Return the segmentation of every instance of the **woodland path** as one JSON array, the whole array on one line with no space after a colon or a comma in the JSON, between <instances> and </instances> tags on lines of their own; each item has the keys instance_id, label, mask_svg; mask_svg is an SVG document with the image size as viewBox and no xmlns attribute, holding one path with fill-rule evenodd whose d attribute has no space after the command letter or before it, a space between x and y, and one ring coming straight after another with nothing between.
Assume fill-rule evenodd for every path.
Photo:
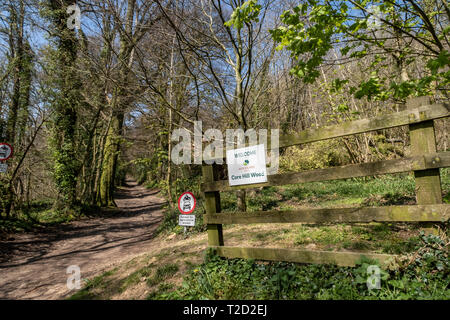
<instances>
[{"instance_id":1,"label":"woodland path","mask_svg":"<svg viewBox=\"0 0 450 320\"><path fill-rule=\"evenodd\" d=\"M6 241L0 239L0 299L64 299L75 292L68 289L66 283L69 276L66 272L68 266L75 265L80 267L82 279L91 278L104 270L142 253L149 252L152 248L152 241L156 230L163 218L163 206L166 202L157 196L158 190L149 190L139 185L134 181L128 179L126 185L118 190L116 197L116 202L120 210L98 217L84 219L46 229L37 233L15 234Z\"/></svg>"}]
</instances>

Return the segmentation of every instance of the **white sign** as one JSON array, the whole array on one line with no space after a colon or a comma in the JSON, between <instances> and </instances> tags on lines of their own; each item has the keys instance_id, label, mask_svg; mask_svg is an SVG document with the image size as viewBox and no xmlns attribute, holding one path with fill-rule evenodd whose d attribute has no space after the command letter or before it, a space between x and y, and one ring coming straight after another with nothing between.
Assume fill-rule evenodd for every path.
<instances>
[{"instance_id":1,"label":"white sign","mask_svg":"<svg viewBox=\"0 0 450 320\"><path fill-rule=\"evenodd\" d=\"M239 185L261 183L267 182L267 174L264 144L231 150L227 150L227 161L229 181L229 186Z\"/></svg>"},{"instance_id":2,"label":"white sign","mask_svg":"<svg viewBox=\"0 0 450 320\"><path fill-rule=\"evenodd\" d=\"M182 226L191 226L191 227L195 226L195 215L191 214L182 214L180 215L179 216L179 225Z\"/></svg>"},{"instance_id":3,"label":"white sign","mask_svg":"<svg viewBox=\"0 0 450 320\"><path fill-rule=\"evenodd\" d=\"M6 173L7 171L8 165L5 163L0 163L0 173Z\"/></svg>"}]
</instances>

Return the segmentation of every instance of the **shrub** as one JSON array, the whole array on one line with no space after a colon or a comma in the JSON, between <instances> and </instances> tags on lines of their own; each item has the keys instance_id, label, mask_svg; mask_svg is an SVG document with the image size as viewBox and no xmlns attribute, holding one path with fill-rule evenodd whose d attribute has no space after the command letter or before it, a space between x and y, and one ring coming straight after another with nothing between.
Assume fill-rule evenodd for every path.
<instances>
[{"instance_id":1,"label":"shrub","mask_svg":"<svg viewBox=\"0 0 450 320\"><path fill-rule=\"evenodd\" d=\"M284 153L280 157L279 167L281 172L298 171L316 169L347 164L349 163L349 158L345 149L340 145L338 141L330 140L322 141L301 146L295 146L287 148Z\"/></svg>"}]
</instances>

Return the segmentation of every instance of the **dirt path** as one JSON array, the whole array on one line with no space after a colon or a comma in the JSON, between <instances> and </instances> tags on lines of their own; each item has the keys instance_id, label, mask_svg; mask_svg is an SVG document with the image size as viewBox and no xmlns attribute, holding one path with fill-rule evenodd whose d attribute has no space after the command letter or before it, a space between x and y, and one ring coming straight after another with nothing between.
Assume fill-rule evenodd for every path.
<instances>
[{"instance_id":1,"label":"dirt path","mask_svg":"<svg viewBox=\"0 0 450 320\"><path fill-rule=\"evenodd\" d=\"M137 185L135 181L127 181L127 186L119 190L116 197L116 202L121 211L104 218L92 218L54 227L38 234L22 234L14 235L14 240L2 241L0 248L0 299L62 299L73 293L68 290L66 283L69 275L65 273L68 266L75 265L80 266L82 279L90 278L104 270L132 257L149 251L155 231L163 217L162 207L165 201L156 195L157 191L149 190Z\"/></svg>"}]
</instances>

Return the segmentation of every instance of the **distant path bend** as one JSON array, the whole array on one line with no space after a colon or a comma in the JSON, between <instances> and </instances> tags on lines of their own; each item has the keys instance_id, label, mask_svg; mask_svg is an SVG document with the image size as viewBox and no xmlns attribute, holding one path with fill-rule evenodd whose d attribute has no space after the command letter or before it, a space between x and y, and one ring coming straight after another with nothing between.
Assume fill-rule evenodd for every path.
<instances>
[{"instance_id":1,"label":"distant path bend","mask_svg":"<svg viewBox=\"0 0 450 320\"><path fill-rule=\"evenodd\" d=\"M67 268L72 265L76 265L80 267L82 279L90 278L122 261L149 251L156 230L163 218L163 206L166 201L157 195L158 190L149 190L139 185L134 180L127 180L126 186L120 188L116 194L116 203L121 211L105 217L84 219L67 224L53 227L37 234L29 233L13 235L13 239L0 242L0 299L63 299L73 293L68 289L66 284L68 279Z\"/></svg>"}]
</instances>

